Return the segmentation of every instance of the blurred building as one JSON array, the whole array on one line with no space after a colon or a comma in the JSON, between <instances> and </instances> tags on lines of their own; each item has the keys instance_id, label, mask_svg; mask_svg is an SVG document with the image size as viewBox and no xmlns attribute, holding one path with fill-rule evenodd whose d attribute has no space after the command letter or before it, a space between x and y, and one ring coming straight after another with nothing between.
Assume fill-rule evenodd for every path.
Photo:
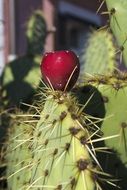
<instances>
[{"instance_id":1,"label":"blurred building","mask_svg":"<svg viewBox=\"0 0 127 190\"><path fill-rule=\"evenodd\" d=\"M84 0L86 1L80 0L0 0L3 1L3 5L0 4L0 8L4 7L4 39L4 57L3 61L5 60L7 62L12 59L25 53L27 45L26 40L25 33L27 20L35 9L42 9L46 20L48 29L48 33L45 46L45 51L50 51L56 49L72 49L78 53L79 53L85 42L86 37L89 31L94 27L98 28L102 25L103 21L99 14L95 14L100 4L99 0ZM1 33L1 28L0 31Z\"/></svg>"}]
</instances>

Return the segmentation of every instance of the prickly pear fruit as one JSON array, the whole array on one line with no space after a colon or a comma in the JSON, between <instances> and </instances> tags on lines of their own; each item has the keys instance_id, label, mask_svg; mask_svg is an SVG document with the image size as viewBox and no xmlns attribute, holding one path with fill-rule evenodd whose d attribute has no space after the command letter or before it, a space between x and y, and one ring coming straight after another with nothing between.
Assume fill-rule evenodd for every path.
<instances>
[{"instance_id":1,"label":"prickly pear fruit","mask_svg":"<svg viewBox=\"0 0 127 190\"><path fill-rule=\"evenodd\" d=\"M54 88L52 89L63 90L70 90L74 85L77 80L79 73L79 66L80 66L78 58L73 51L57 51L55 52L50 52L45 54L42 60L41 65L41 70L43 77L44 81Z\"/></svg>"},{"instance_id":2,"label":"prickly pear fruit","mask_svg":"<svg viewBox=\"0 0 127 190\"><path fill-rule=\"evenodd\" d=\"M115 186L111 180L110 182L110 175L104 172L101 165L98 160L95 144L97 146L98 142L103 140L100 129L97 124L100 122L100 119L89 115L84 112L83 111L87 104L81 106L73 95L65 90L70 90L76 81L79 73L79 60L73 52L61 51L60 52L50 53L45 55L41 65L41 69L44 79L53 89L46 87L43 102L39 108L36 107L36 114L25 115L26 118L31 117L24 122L32 125L27 125L21 124L18 131L18 128L11 128L12 132L9 136L9 141L6 153L8 186L10 190L18 188L24 190L35 189L33 190L49 189L60 190L64 189L73 190L90 190L101 189L100 184L105 181L111 185ZM101 150L105 149L107 147L100 147ZM112 138L109 135L106 139ZM61 85L58 84L60 79ZM36 120L32 119L36 117Z\"/></svg>"}]
</instances>

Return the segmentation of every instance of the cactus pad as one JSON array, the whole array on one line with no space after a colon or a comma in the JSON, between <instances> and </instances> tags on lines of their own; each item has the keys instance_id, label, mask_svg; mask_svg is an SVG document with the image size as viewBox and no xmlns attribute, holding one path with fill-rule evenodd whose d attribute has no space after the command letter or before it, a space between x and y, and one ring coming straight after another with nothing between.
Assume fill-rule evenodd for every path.
<instances>
[{"instance_id":1,"label":"cactus pad","mask_svg":"<svg viewBox=\"0 0 127 190\"><path fill-rule=\"evenodd\" d=\"M81 73L83 74L87 72L87 73L94 74L102 74L110 72L110 73L114 70L115 66L115 48L113 44L113 40L112 36L109 32L104 30L99 30L101 31L95 31L90 34L86 44L85 46L85 50L82 53L81 62L82 60L82 66Z\"/></svg>"},{"instance_id":2,"label":"cactus pad","mask_svg":"<svg viewBox=\"0 0 127 190\"><path fill-rule=\"evenodd\" d=\"M34 93L35 93L35 90L39 84L41 75L40 74L40 62L42 58L40 55L42 54L44 47L45 40L46 36L46 24L43 15L41 11L37 10L33 14L28 21L26 34L27 40L28 45L26 55L20 57L11 62L7 65L6 66L3 75L3 87L6 92L9 102L12 105L19 105L21 102L30 103Z\"/></svg>"},{"instance_id":3,"label":"cactus pad","mask_svg":"<svg viewBox=\"0 0 127 190\"><path fill-rule=\"evenodd\" d=\"M108 8L110 18L110 22L111 30L112 30L114 35L115 35L117 41L120 49L123 55L124 61L127 66L127 24L126 20L127 16L127 1L125 0L105 0Z\"/></svg>"},{"instance_id":4,"label":"cactus pad","mask_svg":"<svg viewBox=\"0 0 127 190\"><path fill-rule=\"evenodd\" d=\"M86 80L86 90L86 94L90 96L91 93L94 93L95 97L91 101L87 108L87 113L91 114L94 116L98 117L102 117L103 119L102 124L101 122L100 127L105 137L109 136L120 135L116 138L110 139L105 139L104 144L105 142L106 146L110 148L115 154L112 155L112 159L108 158L110 157L109 155L104 159L108 159L102 162L105 163L104 169L105 168L107 168L107 172L109 172L116 176L119 179L121 179L120 183L119 183L122 188L122 190L125 190L127 185L126 181L127 171L127 126L127 119L126 115L127 111L127 103L126 99L127 91L127 74L118 72L112 75L107 76L99 75L88 77ZM89 91L87 91L87 86L89 86ZM98 92L102 96L98 97ZM107 166L110 164L110 167ZM102 112L104 112L103 116ZM84 97L86 96L85 94Z\"/></svg>"},{"instance_id":5,"label":"cactus pad","mask_svg":"<svg viewBox=\"0 0 127 190\"><path fill-rule=\"evenodd\" d=\"M41 54L43 50L46 36L47 34L47 28L45 20L41 10L37 10L37 12L36 10L28 21L27 26L26 34L28 45L28 53L31 54Z\"/></svg>"},{"instance_id":6,"label":"cactus pad","mask_svg":"<svg viewBox=\"0 0 127 190\"><path fill-rule=\"evenodd\" d=\"M32 189L36 190L43 189L53 189L84 190L88 190L101 189L100 185L102 181L106 181L110 183L110 180L105 178L110 176L102 171L103 170L97 159L93 141L94 141L95 137L101 141L101 136L100 131L96 124L98 121L97 117L92 119L92 121L90 116L83 113L82 110L83 108L79 106L77 102L73 96L69 94L58 91L52 91L48 92L43 104L38 110L36 116L39 120L37 123L37 125L25 127L24 125L21 125L21 130L14 132L11 138L14 141L9 140L9 148L6 150L10 153L7 153L6 159L9 163L7 169L9 188L14 189L18 187L23 190L27 190ZM29 123L32 123L32 120L29 120Z\"/></svg>"},{"instance_id":7,"label":"cactus pad","mask_svg":"<svg viewBox=\"0 0 127 190\"><path fill-rule=\"evenodd\" d=\"M20 123L21 124L14 125L9 132L9 139L7 147L7 153L6 157L7 167L7 176L8 186L8 190L15 189L21 189L24 183L25 184L29 184L29 179L30 181L31 174L30 170L32 166L31 165L31 159L32 155L30 149L30 147L32 127L28 127L28 126L29 125ZM27 169L27 173L26 171Z\"/></svg>"}]
</instances>

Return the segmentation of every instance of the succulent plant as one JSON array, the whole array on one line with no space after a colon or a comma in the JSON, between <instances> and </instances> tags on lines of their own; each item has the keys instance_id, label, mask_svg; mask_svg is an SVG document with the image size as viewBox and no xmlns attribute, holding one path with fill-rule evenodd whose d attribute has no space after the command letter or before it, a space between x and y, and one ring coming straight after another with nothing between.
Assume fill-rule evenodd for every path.
<instances>
[{"instance_id":1,"label":"succulent plant","mask_svg":"<svg viewBox=\"0 0 127 190\"><path fill-rule=\"evenodd\" d=\"M8 143L7 154L6 159L8 164L7 169L8 185L8 189L21 189L24 183L25 184L29 183L30 175L31 175L30 170L31 163L32 153L30 150L29 144L32 130L32 126L30 127L29 128L27 124L18 123L20 124L17 123L9 133L10 138L9 139ZM19 155L21 151L21 155L19 157ZM12 166L13 164L13 168ZM27 173L26 171L27 169Z\"/></svg>"},{"instance_id":2,"label":"succulent plant","mask_svg":"<svg viewBox=\"0 0 127 190\"><path fill-rule=\"evenodd\" d=\"M38 54L41 55L43 51L45 42L45 40L47 33L47 28L45 20L43 14L41 10L36 10L32 15L28 21L27 25L26 34L28 46L27 50L27 54L38 55Z\"/></svg>"},{"instance_id":3,"label":"succulent plant","mask_svg":"<svg viewBox=\"0 0 127 190\"><path fill-rule=\"evenodd\" d=\"M117 72L117 73L110 75L112 74L106 75L96 75L86 77L84 88L83 85L79 93L79 98L81 102L82 99L82 103L85 103L90 96L93 95L93 98L88 105L85 110L85 113L95 116L102 119L100 125L101 131L103 132L103 136L105 139L103 143L104 143L106 147L108 147L113 154L107 154L107 156L103 155L103 159L100 160L103 164L106 171L113 175L118 179L122 179L119 182L121 188L124 190L126 189L127 183L126 177L127 175L127 129L127 120L126 116L127 108L126 94L127 88L127 74L125 73ZM113 136L115 135L119 135L117 138L107 139L104 137ZM110 164L110 167L107 166Z\"/></svg>"},{"instance_id":4,"label":"succulent plant","mask_svg":"<svg viewBox=\"0 0 127 190\"><path fill-rule=\"evenodd\" d=\"M116 66L115 47L113 43L113 36L108 31L103 29L104 30L95 30L89 34L87 41L83 50L82 51L81 61L82 65L81 70L81 74L84 75L84 73L95 74L105 74L110 72L110 73L114 71L117 65Z\"/></svg>"},{"instance_id":5,"label":"succulent plant","mask_svg":"<svg viewBox=\"0 0 127 190\"><path fill-rule=\"evenodd\" d=\"M91 115L85 113L84 109L92 97L89 98L85 106L81 106L71 92L65 91L58 86L58 89L44 88L43 97L39 103L39 107L35 107L35 111L34 114L30 114L16 115L19 125L15 124L10 130L9 132L5 158L7 165L7 181L9 190L17 188L23 190L36 189L34 190L43 189L65 189L72 190L70 189L78 190L82 189L87 190L101 189L101 185L104 182L113 186L117 186L112 181L109 174L105 173L101 165L98 160L98 157L96 152L97 142L102 142L105 138L102 138L101 131L98 125L100 123L100 119ZM67 63L72 65L72 59L74 65L69 72L70 76L72 76L73 69L78 65L79 70L79 63L74 53L70 52L68 53L63 51L62 65L64 60L71 60ZM61 51L53 54L47 54L47 60L49 56L50 63L52 69L52 64L56 63L56 57L61 55ZM41 67L42 73L46 74L43 66L47 63L44 58ZM66 81L65 72L62 72L61 78ZM118 136L116 135L105 137L106 140ZM74 76L77 80L77 72L74 72ZM19 116L23 118L21 121L17 118ZM65 68L66 72L68 73L68 67ZM101 147L102 152L104 148L106 147ZM59 67L57 63L55 67ZM67 76L68 80L71 77ZM50 78L53 85L52 80L52 78ZM46 84L49 84L48 80Z\"/></svg>"},{"instance_id":6,"label":"succulent plant","mask_svg":"<svg viewBox=\"0 0 127 190\"><path fill-rule=\"evenodd\" d=\"M126 20L127 14L127 1L125 0L105 0L106 4L107 4L108 12L110 19L110 26L113 33L116 38L119 48L120 52L121 52L124 59L124 62L127 67L127 24Z\"/></svg>"},{"instance_id":7,"label":"succulent plant","mask_svg":"<svg viewBox=\"0 0 127 190\"><path fill-rule=\"evenodd\" d=\"M40 82L41 75L40 70L40 63L42 58L41 55L43 51L44 47L45 40L46 34L46 25L42 12L37 10L33 14L30 18L27 25L26 35L28 44L26 55L22 56L11 62L6 66L3 74L3 85L2 83L3 88L7 95L9 102L10 106L15 105L19 107L21 102L30 103L32 98L35 93L35 90L38 86Z\"/></svg>"},{"instance_id":8,"label":"succulent plant","mask_svg":"<svg viewBox=\"0 0 127 190\"><path fill-rule=\"evenodd\" d=\"M58 51L45 54L41 62L41 72L45 83L41 89L40 101L32 105L30 109L27 113L20 113L13 117L6 142L4 148L5 150L4 157L6 165L6 174L8 190L30 190L28 189L41 190L51 189L58 190L104 190L102 189L112 190L121 187L122 190L126 190L127 184L127 121L126 117L127 107L126 95L127 87L127 73L120 72L116 67L114 71L114 65L116 60L113 39L107 31L101 30L91 34L88 45L84 56L85 64L81 69L81 73L85 75L80 82L76 85L75 84L79 74L79 62L77 56L71 51ZM124 0L105 0L108 6L109 11L111 28L118 41L119 46L123 48L123 56L126 63L126 28L125 17L126 13L125 9L127 4ZM22 77L13 69L14 75L18 77L19 84L25 77L28 70L22 71ZM27 36L32 38L29 42L29 44L35 40L34 36L30 33L28 28ZM34 21L30 21L29 28L36 29L34 26ZM30 51L28 55L32 55Z\"/></svg>"},{"instance_id":9,"label":"succulent plant","mask_svg":"<svg viewBox=\"0 0 127 190\"><path fill-rule=\"evenodd\" d=\"M94 137L101 141L101 136L100 131L96 124L99 120L95 117L93 122L90 116L86 115L82 112L82 107L78 106L78 104L75 99L72 95L65 92L59 91L51 91L47 91L45 100L41 106L43 109L40 113L40 107L35 115L28 115L27 119L29 116L39 118L37 123L35 126L35 120L33 119L24 120L24 124L16 125L11 130L11 135L9 135L9 140L6 157L7 167L7 174L8 184L9 190L17 187L24 190L29 189L51 189L49 188L58 189L73 189L77 190L83 189L94 190L95 188L99 188L103 180L111 183L108 174L104 173L103 169L99 163L98 158L96 158L96 149L94 146ZM26 125L27 122L32 124L30 125Z\"/></svg>"}]
</instances>

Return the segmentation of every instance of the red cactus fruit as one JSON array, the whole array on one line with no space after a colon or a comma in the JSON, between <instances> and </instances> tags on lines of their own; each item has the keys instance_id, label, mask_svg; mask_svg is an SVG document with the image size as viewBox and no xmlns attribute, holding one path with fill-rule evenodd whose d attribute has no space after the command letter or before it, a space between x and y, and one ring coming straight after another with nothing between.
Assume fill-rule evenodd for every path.
<instances>
[{"instance_id":1,"label":"red cactus fruit","mask_svg":"<svg viewBox=\"0 0 127 190\"><path fill-rule=\"evenodd\" d=\"M57 90L61 90L64 91L69 90L73 87L76 82L79 75L80 65L79 60L75 53L71 51L67 51L63 50L64 51L58 51L46 53L45 54L43 57L40 67L41 67L41 70L44 82L48 84L53 87L53 89Z\"/></svg>"}]
</instances>

